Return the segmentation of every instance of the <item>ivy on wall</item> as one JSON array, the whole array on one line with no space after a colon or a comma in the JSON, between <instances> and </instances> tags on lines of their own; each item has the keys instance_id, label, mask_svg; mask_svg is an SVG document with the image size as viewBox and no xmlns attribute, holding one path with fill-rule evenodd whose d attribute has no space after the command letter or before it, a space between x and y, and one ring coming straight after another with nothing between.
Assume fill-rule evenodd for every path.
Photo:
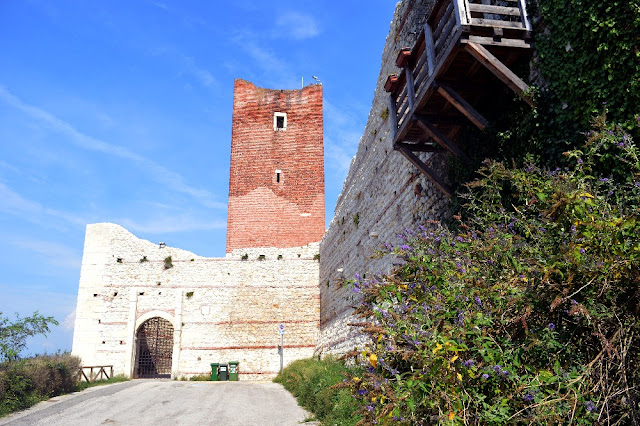
<instances>
[{"instance_id":1,"label":"ivy on wall","mask_svg":"<svg viewBox=\"0 0 640 426\"><path fill-rule=\"evenodd\" d=\"M535 44L538 55L536 63L547 86L541 93L541 98L540 122L544 123L546 131L540 136L556 140L560 137L573 145L584 140L580 133L589 128L592 118L600 113L606 104L609 120L622 124L630 130L634 128L632 122L640 111L640 0L615 1L589 0L538 0L538 11L540 18Z\"/></svg>"}]
</instances>

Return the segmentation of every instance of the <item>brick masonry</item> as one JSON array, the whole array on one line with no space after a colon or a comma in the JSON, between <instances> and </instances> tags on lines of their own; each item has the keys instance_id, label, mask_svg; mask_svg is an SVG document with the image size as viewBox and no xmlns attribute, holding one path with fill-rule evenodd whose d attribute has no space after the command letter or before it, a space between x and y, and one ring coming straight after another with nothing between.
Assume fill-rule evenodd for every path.
<instances>
[{"instance_id":1,"label":"brick masonry","mask_svg":"<svg viewBox=\"0 0 640 426\"><path fill-rule=\"evenodd\" d=\"M238 79L235 83L234 93L227 237L227 253L239 248L260 247L296 247L320 241L325 231L323 125L322 85L311 85L299 90L273 90L260 88L247 81ZM274 113L286 113L286 128L274 129Z\"/></svg>"}]
</instances>

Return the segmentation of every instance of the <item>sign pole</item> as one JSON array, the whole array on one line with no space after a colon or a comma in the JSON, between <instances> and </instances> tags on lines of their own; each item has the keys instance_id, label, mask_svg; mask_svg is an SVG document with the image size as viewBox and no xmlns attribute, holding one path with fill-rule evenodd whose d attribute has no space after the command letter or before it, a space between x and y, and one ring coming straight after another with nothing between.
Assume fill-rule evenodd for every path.
<instances>
[{"instance_id":1,"label":"sign pole","mask_svg":"<svg viewBox=\"0 0 640 426\"><path fill-rule=\"evenodd\" d=\"M281 336L280 355L280 374L282 374L283 370L283 363L284 343L284 325L280 324L279 328L279 332Z\"/></svg>"}]
</instances>

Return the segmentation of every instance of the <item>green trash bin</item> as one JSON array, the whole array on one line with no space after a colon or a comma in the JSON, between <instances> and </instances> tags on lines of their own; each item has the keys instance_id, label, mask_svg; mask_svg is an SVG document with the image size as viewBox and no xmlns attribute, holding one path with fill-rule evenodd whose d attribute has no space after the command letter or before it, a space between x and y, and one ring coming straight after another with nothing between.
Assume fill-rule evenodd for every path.
<instances>
[{"instance_id":1,"label":"green trash bin","mask_svg":"<svg viewBox=\"0 0 640 426\"><path fill-rule=\"evenodd\" d=\"M218 380L221 381L228 381L228 364L219 364L218 375Z\"/></svg>"},{"instance_id":2,"label":"green trash bin","mask_svg":"<svg viewBox=\"0 0 640 426\"><path fill-rule=\"evenodd\" d=\"M218 368L220 364L218 363L210 363L212 371L211 372L211 381L218 381Z\"/></svg>"},{"instance_id":3,"label":"green trash bin","mask_svg":"<svg viewBox=\"0 0 640 426\"><path fill-rule=\"evenodd\" d=\"M238 367L239 363L238 361L229 361L229 381L238 381L238 375L239 371Z\"/></svg>"}]
</instances>

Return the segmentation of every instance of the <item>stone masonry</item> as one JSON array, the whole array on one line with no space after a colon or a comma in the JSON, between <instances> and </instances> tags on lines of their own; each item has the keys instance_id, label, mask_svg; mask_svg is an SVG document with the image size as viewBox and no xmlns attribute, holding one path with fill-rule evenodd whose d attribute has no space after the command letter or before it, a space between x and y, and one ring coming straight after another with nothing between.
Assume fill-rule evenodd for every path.
<instances>
[{"instance_id":1,"label":"stone masonry","mask_svg":"<svg viewBox=\"0 0 640 426\"><path fill-rule=\"evenodd\" d=\"M440 219L447 211L447 199L400 154L394 151L390 139L390 126L388 116L388 96L383 87L388 74L401 72L394 63L400 47L413 46L435 1L406 0L398 3L384 47L381 68L368 121L338 200L334 217L320 245L320 315L321 336L317 352L344 353L364 344L360 339L358 329L347 325L355 320L351 314L358 301L357 295L347 286L338 286L345 279L352 279L356 273L361 275L382 273L388 271L393 260L389 258L374 259L370 256L385 243L398 244L397 234L405 232L405 228L415 227L427 220ZM425 153L420 157L435 170L443 171L446 159L440 155Z\"/></svg>"},{"instance_id":2,"label":"stone masonry","mask_svg":"<svg viewBox=\"0 0 640 426\"><path fill-rule=\"evenodd\" d=\"M226 258L205 258L180 249L165 247L137 238L119 225L102 223L88 225L87 229L79 288L73 346L73 353L81 357L84 365L114 365L115 374L133 375L135 361L136 332L144 321L153 317L160 317L169 321L174 329L172 376L177 378L210 373L210 362L240 361L240 380L254 380L274 377L279 370L280 360L277 349L280 342L278 325L285 324L285 363L312 355L318 338L318 261L314 258L318 251L318 243L297 248L241 250L228 254ZM172 267L165 269L165 259L170 255ZM246 253L249 259L241 260Z\"/></svg>"}]
</instances>

